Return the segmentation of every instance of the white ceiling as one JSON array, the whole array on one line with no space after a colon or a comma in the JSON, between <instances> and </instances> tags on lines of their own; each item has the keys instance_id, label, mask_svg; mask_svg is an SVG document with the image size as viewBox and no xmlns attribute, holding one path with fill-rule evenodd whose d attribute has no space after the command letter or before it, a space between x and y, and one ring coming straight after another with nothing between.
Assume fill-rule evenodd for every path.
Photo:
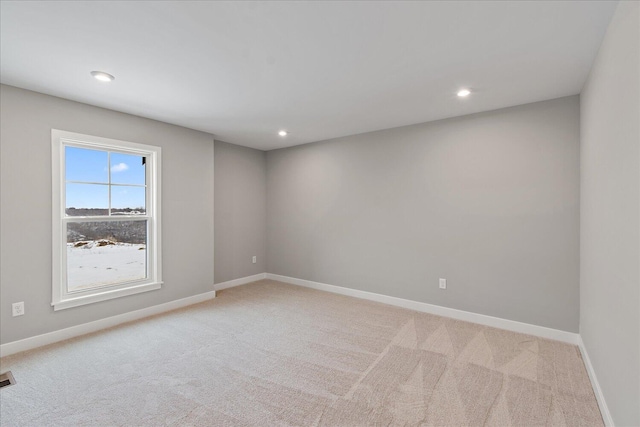
<instances>
[{"instance_id":1,"label":"white ceiling","mask_svg":"<svg viewBox=\"0 0 640 427\"><path fill-rule=\"evenodd\" d=\"M2 83L201 130L229 142L266 150L576 94L580 92L616 5L613 1L377 2L2 2L0 13L0 70ZM108 84L96 82L89 74L94 69L114 74L117 80ZM458 99L454 93L462 86L471 87L474 93L467 99ZM285 139L276 134L281 128L291 131Z\"/></svg>"}]
</instances>

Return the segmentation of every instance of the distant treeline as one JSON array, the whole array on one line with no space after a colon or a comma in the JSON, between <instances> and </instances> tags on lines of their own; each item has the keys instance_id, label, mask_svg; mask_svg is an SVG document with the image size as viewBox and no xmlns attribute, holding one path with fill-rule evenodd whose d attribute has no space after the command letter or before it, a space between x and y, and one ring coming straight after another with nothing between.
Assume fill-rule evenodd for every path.
<instances>
[{"instance_id":1,"label":"distant treeline","mask_svg":"<svg viewBox=\"0 0 640 427\"><path fill-rule=\"evenodd\" d=\"M110 213L108 209L98 208L78 208L73 207L65 209L68 216L106 216ZM146 212L145 208L141 207L136 208L127 208L117 209L113 208L111 209L112 215L125 214L129 215L132 214L145 214Z\"/></svg>"},{"instance_id":2,"label":"distant treeline","mask_svg":"<svg viewBox=\"0 0 640 427\"><path fill-rule=\"evenodd\" d=\"M69 222L67 225L67 242L72 243L90 240L99 240L103 239L116 242L138 244L146 244L147 228L147 221L98 221L88 222ZM91 216L108 215L108 209L98 209L70 208L66 210L68 216ZM127 208L125 209L112 209L112 215L116 214L145 214L142 208L135 209Z\"/></svg>"}]
</instances>

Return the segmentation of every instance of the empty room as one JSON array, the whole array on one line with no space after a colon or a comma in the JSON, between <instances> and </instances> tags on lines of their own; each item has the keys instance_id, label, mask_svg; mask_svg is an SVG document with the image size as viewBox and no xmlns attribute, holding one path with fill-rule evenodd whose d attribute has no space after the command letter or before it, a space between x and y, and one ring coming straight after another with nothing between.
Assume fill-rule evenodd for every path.
<instances>
[{"instance_id":1,"label":"empty room","mask_svg":"<svg viewBox=\"0 0 640 427\"><path fill-rule=\"evenodd\" d=\"M640 426L640 1L4 1L0 1L0 426Z\"/></svg>"}]
</instances>

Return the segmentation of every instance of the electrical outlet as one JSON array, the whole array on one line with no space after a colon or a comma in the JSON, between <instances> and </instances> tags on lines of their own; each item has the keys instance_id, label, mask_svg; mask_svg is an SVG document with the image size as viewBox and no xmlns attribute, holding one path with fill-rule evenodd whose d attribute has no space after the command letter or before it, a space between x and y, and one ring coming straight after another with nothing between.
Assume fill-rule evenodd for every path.
<instances>
[{"instance_id":1,"label":"electrical outlet","mask_svg":"<svg viewBox=\"0 0 640 427\"><path fill-rule=\"evenodd\" d=\"M24 302L18 302L12 304L12 317L21 316L25 314L24 306Z\"/></svg>"},{"instance_id":2,"label":"electrical outlet","mask_svg":"<svg viewBox=\"0 0 640 427\"><path fill-rule=\"evenodd\" d=\"M257 256L253 256L252 258L252 262L253 264L257 263Z\"/></svg>"},{"instance_id":3,"label":"electrical outlet","mask_svg":"<svg viewBox=\"0 0 640 427\"><path fill-rule=\"evenodd\" d=\"M440 278L439 281L439 288L442 289L446 289L446 279L442 278Z\"/></svg>"}]
</instances>

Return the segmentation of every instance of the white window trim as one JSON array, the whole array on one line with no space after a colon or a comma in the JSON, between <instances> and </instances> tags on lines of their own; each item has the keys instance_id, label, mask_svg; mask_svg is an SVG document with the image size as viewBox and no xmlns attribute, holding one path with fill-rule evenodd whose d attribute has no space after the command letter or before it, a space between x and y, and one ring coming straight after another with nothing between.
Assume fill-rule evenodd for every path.
<instances>
[{"instance_id":1,"label":"white window trim","mask_svg":"<svg viewBox=\"0 0 640 427\"><path fill-rule=\"evenodd\" d=\"M52 129L52 257L52 305L55 311L159 289L162 285L161 238L161 148L154 146L87 135ZM66 245L67 239L65 227L63 223L65 196L65 153L64 146L74 146L82 148L90 148L114 151L121 150L125 153L145 155L149 160L146 170L146 182L151 184L146 193L146 207L148 226L148 240L153 244L147 244L147 279L125 283L109 287L89 289L85 291L68 293L66 283ZM105 220L105 217L96 217L97 221Z\"/></svg>"}]
</instances>

